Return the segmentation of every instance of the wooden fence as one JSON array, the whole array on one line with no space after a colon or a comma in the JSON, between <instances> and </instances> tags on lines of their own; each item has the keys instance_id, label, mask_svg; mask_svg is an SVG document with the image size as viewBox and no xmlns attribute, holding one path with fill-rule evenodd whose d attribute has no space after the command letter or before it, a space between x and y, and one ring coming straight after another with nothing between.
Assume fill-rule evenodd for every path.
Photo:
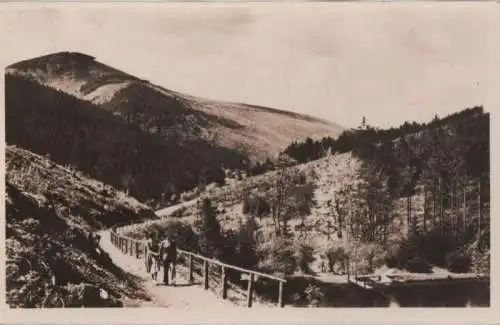
<instances>
[{"instance_id":1,"label":"wooden fence","mask_svg":"<svg viewBox=\"0 0 500 325\"><path fill-rule=\"evenodd\" d=\"M242 268L224 263L186 250L178 249L179 255L186 257L188 262L188 279L191 284L194 280L194 267L195 261L201 262L203 266L202 268L203 286L205 290L209 290L209 266L217 266L221 268L219 293L222 299L227 299L228 287L229 282L228 275L230 269L248 277L248 281L246 293L247 301L247 306L251 307L252 305L256 282L261 278L272 280L278 283L278 299L277 304L280 308L284 306L283 294L284 286L287 281L281 278L266 274ZM114 246L118 248L124 253L135 257L141 259L145 262L146 255L144 254L145 250L145 241L135 239L121 235L116 232L117 228L113 228L110 232L111 241Z\"/></svg>"}]
</instances>

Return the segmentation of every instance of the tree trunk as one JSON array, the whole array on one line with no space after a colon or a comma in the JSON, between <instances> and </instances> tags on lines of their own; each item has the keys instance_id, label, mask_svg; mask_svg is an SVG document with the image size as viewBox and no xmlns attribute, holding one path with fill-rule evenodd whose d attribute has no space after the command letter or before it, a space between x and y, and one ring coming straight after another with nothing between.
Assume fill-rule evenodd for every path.
<instances>
[{"instance_id":1,"label":"tree trunk","mask_svg":"<svg viewBox=\"0 0 500 325\"><path fill-rule=\"evenodd\" d=\"M428 207L427 190L426 186L424 186L424 206L423 223L423 229L425 235L427 232L427 219Z\"/></svg>"},{"instance_id":2,"label":"tree trunk","mask_svg":"<svg viewBox=\"0 0 500 325\"><path fill-rule=\"evenodd\" d=\"M452 233L455 233L455 191L455 183L456 182L452 181L451 188L451 195L450 212L451 210L450 221L451 229Z\"/></svg>"},{"instance_id":3,"label":"tree trunk","mask_svg":"<svg viewBox=\"0 0 500 325\"><path fill-rule=\"evenodd\" d=\"M279 235L280 233L279 224L279 220L277 219L276 208L277 207L273 207L272 210L272 217L275 230L276 235Z\"/></svg>"},{"instance_id":4,"label":"tree trunk","mask_svg":"<svg viewBox=\"0 0 500 325\"><path fill-rule=\"evenodd\" d=\"M410 222L411 217L410 202L410 196L407 196L407 232L410 232L411 226L411 220Z\"/></svg>"},{"instance_id":5,"label":"tree trunk","mask_svg":"<svg viewBox=\"0 0 500 325\"><path fill-rule=\"evenodd\" d=\"M435 228L437 223L436 220L436 185L436 181L434 178L433 183L433 193L432 191L433 198L432 203L433 201L432 221L432 225L433 229Z\"/></svg>"},{"instance_id":6,"label":"tree trunk","mask_svg":"<svg viewBox=\"0 0 500 325\"><path fill-rule=\"evenodd\" d=\"M439 191L438 189L439 200L440 220L439 218L440 222L441 235L445 234L444 233L444 226L443 217L444 213L443 209L443 205L442 186L442 180L443 179L439 178Z\"/></svg>"},{"instance_id":7,"label":"tree trunk","mask_svg":"<svg viewBox=\"0 0 500 325\"><path fill-rule=\"evenodd\" d=\"M463 192L463 214L461 224L463 230L465 231L466 227L466 216L467 202L466 204L467 196L467 179L466 177L464 181Z\"/></svg>"},{"instance_id":8,"label":"tree trunk","mask_svg":"<svg viewBox=\"0 0 500 325\"><path fill-rule=\"evenodd\" d=\"M376 218L374 202L374 195L371 196L371 200L370 215L371 215L370 222L370 229L369 231L370 235L370 239L372 242L375 238L376 226Z\"/></svg>"},{"instance_id":9,"label":"tree trunk","mask_svg":"<svg viewBox=\"0 0 500 325\"><path fill-rule=\"evenodd\" d=\"M477 233L478 239L478 251L481 252L481 247L480 243L481 235L481 179L479 179L478 186L478 235Z\"/></svg>"}]
</instances>

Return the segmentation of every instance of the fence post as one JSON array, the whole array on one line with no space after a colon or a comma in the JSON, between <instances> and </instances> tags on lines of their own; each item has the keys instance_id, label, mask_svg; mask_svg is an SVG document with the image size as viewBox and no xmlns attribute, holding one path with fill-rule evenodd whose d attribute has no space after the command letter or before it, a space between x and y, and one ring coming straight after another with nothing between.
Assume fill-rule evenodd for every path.
<instances>
[{"instance_id":1,"label":"fence post","mask_svg":"<svg viewBox=\"0 0 500 325\"><path fill-rule=\"evenodd\" d=\"M133 256L134 256L134 245L135 247L134 242L132 239L130 242L130 255Z\"/></svg>"},{"instance_id":2,"label":"fence post","mask_svg":"<svg viewBox=\"0 0 500 325\"><path fill-rule=\"evenodd\" d=\"M136 243L136 258L139 259L140 257L140 243L138 240Z\"/></svg>"},{"instance_id":3,"label":"fence post","mask_svg":"<svg viewBox=\"0 0 500 325\"><path fill-rule=\"evenodd\" d=\"M124 238L124 253L125 255L128 254L129 244L128 239L126 238Z\"/></svg>"},{"instance_id":4,"label":"fence post","mask_svg":"<svg viewBox=\"0 0 500 325\"><path fill-rule=\"evenodd\" d=\"M254 275L252 272L249 276L247 292L247 305L248 307L252 307L253 289Z\"/></svg>"},{"instance_id":5,"label":"fence post","mask_svg":"<svg viewBox=\"0 0 500 325\"><path fill-rule=\"evenodd\" d=\"M207 260L204 260L204 288L206 291L209 287L208 278L209 265Z\"/></svg>"},{"instance_id":6,"label":"fence post","mask_svg":"<svg viewBox=\"0 0 500 325\"><path fill-rule=\"evenodd\" d=\"M279 281L279 290L278 305L281 309L284 305L283 300L283 295L284 283L281 281Z\"/></svg>"},{"instance_id":7,"label":"fence post","mask_svg":"<svg viewBox=\"0 0 500 325\"><path fill-rule=\"evenodd\" d=\"M226 299L227 297L227 274L226 267L222 266L222 272L221 287L221 291L222 299Z\"/></svg>"},{"instance_id":8,"label":"fence post","mask_svg":"<svg viewBox=\"0 0 500 325\"><path fill-rule=\"evenodd\" d=\"M189 282L192 283L193 281L193 258L191 254L189 254L189 263L188 261L189 267Z\"/></svg>"}]
</instances>

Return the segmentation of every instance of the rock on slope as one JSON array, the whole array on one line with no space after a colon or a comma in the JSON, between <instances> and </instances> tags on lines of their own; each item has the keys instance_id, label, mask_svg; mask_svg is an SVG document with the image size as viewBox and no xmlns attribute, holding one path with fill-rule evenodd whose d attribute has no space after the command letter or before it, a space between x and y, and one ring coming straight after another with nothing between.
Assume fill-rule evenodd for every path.
<instances>
[{"instance_id":1,"label":"rock on slope","mask_svg":"<svg viewBox=\"0 0 500 325\"><path fill-rule=\"evenodd\" d=\"M122 222L154 218L154 213L147 207L111 187L55 164L49 160L25 150L8 145L6 149L6 272L7 282L6 286L7 302L11 307L95 307L104 306L113 307L120 306L136 299L147 300L145 293L130 276L116 267L89 236L91 231Z\"/></svg>"}]
</instances>

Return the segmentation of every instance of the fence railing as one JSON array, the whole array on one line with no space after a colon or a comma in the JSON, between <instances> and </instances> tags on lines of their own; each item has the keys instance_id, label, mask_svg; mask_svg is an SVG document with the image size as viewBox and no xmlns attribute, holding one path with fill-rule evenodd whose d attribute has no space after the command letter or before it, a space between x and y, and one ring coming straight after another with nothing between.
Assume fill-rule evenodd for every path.
<instances>
[{"instance_id":1,"label":"fence railing","mask_svg":"<svg viewBox=\"0 0 500 325\"><path fill-rule=\"evenodd\" d=\"M255 284L261 278L269 279L278 283L278 298L277 305L284 308L284 302L283 298L284 292L284 286L287 281L285 279L259 272L246 269L221 262L217 260L184 250L178 249L178 254L187 257L188 265L188 282L194 283L194 261L202 261L202 266L203 286L205 290L209 290L209 267L214 265L221 268L219 294L222 299L227 299L228 287L229 282L228 275L230 269L238 272L242 275L246 275L248 279L246 294L248 307L252 307L252 303L254 299ZM146 246L145 241L127 237L117 233L117 227L110 230L110 237L112 244L126 254L133 256L138 259L143 259L146 263L146 254L144 254Z\"/></svg>"}]
</instances>

